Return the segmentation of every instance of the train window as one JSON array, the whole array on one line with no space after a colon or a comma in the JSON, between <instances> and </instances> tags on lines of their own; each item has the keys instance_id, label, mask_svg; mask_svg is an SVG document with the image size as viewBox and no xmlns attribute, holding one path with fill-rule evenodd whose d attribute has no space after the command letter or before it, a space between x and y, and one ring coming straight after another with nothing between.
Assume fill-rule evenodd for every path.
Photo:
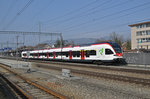
<instances>
[{"instance_id":1,"label":"train window","mask_svg":"<svg viewBox=\"0 0 150 99\"><path fill-rule=\"evenodd\" d=\"M72 52L73 57L76 57L77 56L77 52L75 51Z\"/></svg>"},{"instance_id":2,"label":"train window","mask_svg":"<svg viewBox=\"0 0 150 99\"><path fill-rule=\"evenodd\" d=\"M90 55L96 55L96 50L91 50L90 53Z\"/></svg>"},{"instance_id":3,"label":"train window","mask_svg":"<svg viewBox=\"0 0 150 99\"><path fill-rule=\"evenodd\" d=\"M47 54L48 53L43 53L43 57L44 55L46 58Z\"/></svg>"},{"instance_id":4,"label":"train window","mask_svg":"<svg viewBox=\"0 0 150 99\"><path fill-rule=\"evenodd\" d=\"M62 52L62 55L68 57L69 53L68 55L69 52ZM61 53L60 54L61 56Z\"/></svg>"},{"instance_id":5,"label":"train window","mask_svg":"<svg viewBox=\"0 0 150 99\"><path fill-rule=\"evenodd\" d=\"M87 50L85 52L86 57L89 57L90 56L90 52L91 51Z\"/></svg>"},{"instance_id":6,"label":"train window","mask_svg":"<svg viewBox=\"0 0 150 99\"><path fill-rule=\"evenodd\" d=\"M78 57L80 57L80 51L76 51L77 58Z\"/></svg>"},{"instance_id":7,"label":"train window","mask_svg":"<svg viewBox=\"0 0 150 99\"><path fill-rule=\"evenodd\" d=\"M37 56L37 53L33 54L36 56Z\"/></svg>"},{"instance_id":8,"label":"train window","mask_svg":"<svg viewBox=\"0 0 150 99\"><path fill-rule=\"evenodd\" d=\"M62 52L62 55L65 55L65 52Z\"/></svg>"},{"instance_id":9,"label":"train window","mask_svg":"<svg viewBox=\"0 0 150 99\"><path fill-rule=\"evenodd\" d=\"M108 55L113 54L113 52L109 49L105 49L105 54Z\"/></svg>"},{"instance_id":10,"label":"train window","mask_svg":"<svg viewBox=\"0 0 150 99\"><path fill-rule=\"evenodd\" d=\"M56 57L58 57L59 53L57 51L56 53Z\"/></svg>"},{"instance_id":11,"label":"train window","mask_svg":"<svg viewBox=\"0 0 150 99\"><path fill-rule=\"evenodd\" d=\"M111 45L114 49L116 53L121 53L122 51L120 45L119 45L116 43L110 43Z\"/></svg>"},{"instance_id":12,"label":"train window","mask_svg":"<svg viewBox=\"0 0 150 99\"><path fill-rule=\"evenodd\" d=\"M61 54L61 52L56 52L56 57L60 56Z\"/></svg>"},{"instance_id":13,"label":"train window","mask_svg":"<svg viewBox=\"0 0 150 99\"><path fill-rule=\"evenodd\" d=\"M26 54L23 54L23 56L26 56Z\"/></svg>"},{"instance_id":14,"label":"train window","mask_svg":"<svg viewBox=\"0 0 150 99\"><path fill-rule=\"evenodd\" d=\"M44 54L40 53L39 52L39 56L42 56Z\"/></svg>"},{"instance_id":15,"label":"train window","mask_svg":"<svg viewBox=\"0 0 150 99\"><path fill-rule=\"evenodd\" d=\"M53 57L53 54L51 53L49 53L49 57Z\"/></svg>"},{"instance_id":16,"label":"train window","mask_svg":"<svg viewBox=\"0 0 150 99\"><path fill-rule=\"evenodd\" d=\"M70 52L66 52L66 57L68 57L69 53Z\"/></svg>"}]
</instances>

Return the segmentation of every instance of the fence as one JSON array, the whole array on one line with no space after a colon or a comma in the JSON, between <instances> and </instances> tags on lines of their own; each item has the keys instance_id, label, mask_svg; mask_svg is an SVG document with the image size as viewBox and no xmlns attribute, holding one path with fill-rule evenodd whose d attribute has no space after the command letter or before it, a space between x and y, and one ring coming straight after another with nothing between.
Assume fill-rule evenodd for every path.
<instances>
[{"instance_id":1,"label":"fence","mask_svg":"<svg viewBox=\"0 0 150 99\"><path fill-rule=\"evenodd\" d=\"M126 62L130 64L134 64L145 65L150 65L150 53L124 53L123 56L124 57Z\"/></svg>"}]
</instances>

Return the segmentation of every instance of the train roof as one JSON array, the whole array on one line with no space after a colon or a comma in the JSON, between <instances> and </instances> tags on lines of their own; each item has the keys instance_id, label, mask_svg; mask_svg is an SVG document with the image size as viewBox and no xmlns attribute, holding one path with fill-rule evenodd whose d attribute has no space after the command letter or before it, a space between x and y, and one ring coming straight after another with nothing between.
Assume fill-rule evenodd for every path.
<instances>
[{"instance_id":1,"label":"train roof","mask_svg":"<svg viewBox=\"0 0 150 99\"><path fill-rule=\"evenodd\" d=\"M117 43L113 42L101 42L99 43L94 43L84 44L73 46L64 47L62 48L67 48L80 47L84 47L94 45L106 44L110 44L112 47L115 46L119 46ZM48 48L50 49L46 49L34 50L31 51L39 51L53 49L60 49L58 48Z\"/></svg>"},{"instance_id":2,"label":"train roof","mask_svg":"<svg viewBox=\"0 0 150 99\"><path fill-rule=\"evenodd\" d=\"M85 44L79 45L80 47L85 46L95 45L100 44L106 44L107 43L111 45L118 44L114 42L101 42L99 43L95 43Z\"/></svg>"}]
</instances>

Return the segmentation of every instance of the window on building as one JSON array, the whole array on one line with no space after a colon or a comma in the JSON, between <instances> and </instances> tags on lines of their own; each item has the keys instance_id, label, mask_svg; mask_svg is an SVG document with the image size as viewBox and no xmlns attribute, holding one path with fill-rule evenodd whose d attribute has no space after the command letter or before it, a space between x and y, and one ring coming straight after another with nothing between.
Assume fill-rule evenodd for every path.
<instances>
[{"instance_id":1,"label":"window on building","mask_svg":"<svg viewBox=\"0 0 150 99\"><path fill-rule=\"evenodd\" d=\"M141 36L142 35L142 31L138 31L136 34L137 36Z\"/></svg>"},{"instance_id":2,"label":"window on building","mask_svg":"<svg viewBox=\"0 0 150 99\"><path fill-rule=\"evenodd\" d=\"M137 39L137 43L142 43L142 40L141 39Z\"/></svg>"},{"instance_id":3,"label":"window on building","mask_svg":"<svg viewBox=\"0 0 150 99\"><path fill-rule=\"evenodd\" d=\"M147 35L150 35L150 30L145 31L147 32Z\"/></svg>"},{"instance_id":4,"label":"window on building","mask_svg":"<svg viewBox=\"0 0 150 99\"><path fill-rule=\"evenodd\" d=\"M136 34L138 36L146 35L150 35L150 30L145 30L147 31L137 31Z\"/></svg>"},{"instance_id":5,"label":"window on building","mask_svg":"<svg viewBox=\"0 0 150 99\"><path fill-rule=\"evenodd\" d=\"M137 25L136 27L137 29L142 28L150 27L149 24L140 24L142 25Z\"/></svg>"},{"instance_id":6,"label":"window on building","mask_svg":"<svg viewBox=\"0 0 150 99\"><path fill-rule=\"evenodd\" d=\"M150 38L148 38L148 42L150 42Z\"/></svg>"},{"instance_id":7,"label":"window on building","mask_svg":"<svg viewBox=\"0 0 150 99\"><path fill-rule=\"evenodd\" d=\"M146 31L142 31L142 35L146 35Z\"/></svg>"},{"instance_id":8,"label":"window on building","mask_svg":"<svg viewBox=\"0 0 150 99\"><path fill-rule=\"evenodd\" d=\"M139 29L140 27L140 25L137 25L136 28Z\"/></svg>"},{"instance_id":9,"label":"window on building","mask_svg":"<svg viewBox=\"0 0 150 99\"><path fill-rule=\"evenodd\" d=\"M150 23L149 23L145 25L147 26L145 27L150 27Z\"/></svg>"}]
</instances>

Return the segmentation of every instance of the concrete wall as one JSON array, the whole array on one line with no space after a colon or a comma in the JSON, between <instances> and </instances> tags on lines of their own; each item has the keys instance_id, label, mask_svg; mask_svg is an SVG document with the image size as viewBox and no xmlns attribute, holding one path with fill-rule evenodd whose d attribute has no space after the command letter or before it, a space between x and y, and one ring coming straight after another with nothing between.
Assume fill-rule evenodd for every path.
<instances>
[{"instance_id":1,"label":"concrete wall","mask_svg":"<svg viewBox=\"0 0 150 99\"><path fill-rule=\"evenodd\" d=\"M150 53L124 53L123 56L125 59L127 63L132 64L146 65L150 65Z\"/></svg>"}]
</instances>

